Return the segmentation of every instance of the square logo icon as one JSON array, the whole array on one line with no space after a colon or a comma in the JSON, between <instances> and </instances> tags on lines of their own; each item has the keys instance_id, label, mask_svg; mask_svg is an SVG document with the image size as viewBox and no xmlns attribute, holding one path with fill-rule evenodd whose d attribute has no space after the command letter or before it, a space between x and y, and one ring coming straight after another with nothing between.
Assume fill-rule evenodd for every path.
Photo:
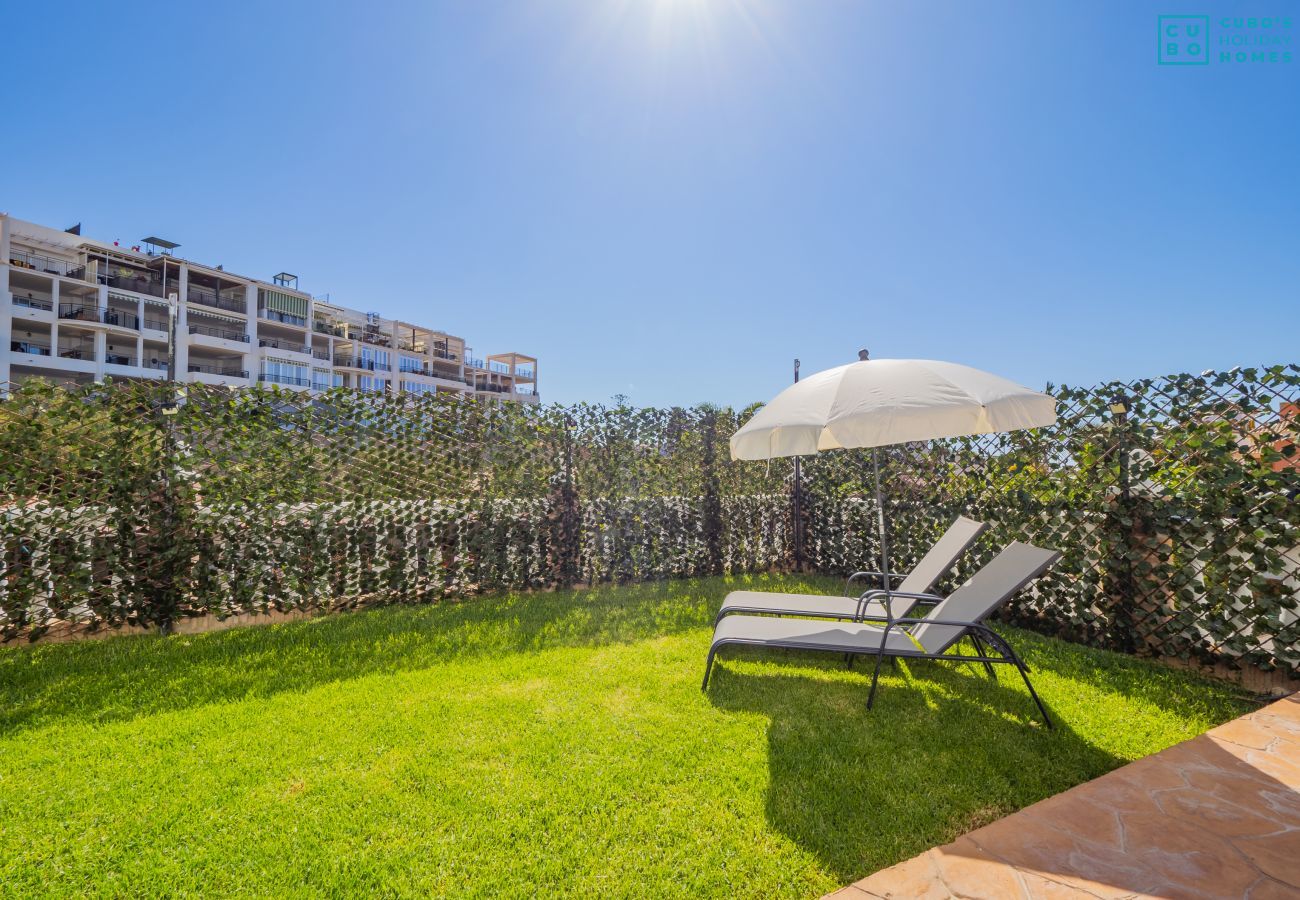
<instances>
[{"instance_id":1,"label":"square logo icon","mask_svg":"<svg viewBox=\"0 0 1300 900\"><path fill-rule=\"evenodd\" d=\"M1158 38L1159 42L1158 63L1162 65L1209 65L1208 29L1210 17L1202 15L1160 15L1158 19Z\"/></svg>"}]
</instances>

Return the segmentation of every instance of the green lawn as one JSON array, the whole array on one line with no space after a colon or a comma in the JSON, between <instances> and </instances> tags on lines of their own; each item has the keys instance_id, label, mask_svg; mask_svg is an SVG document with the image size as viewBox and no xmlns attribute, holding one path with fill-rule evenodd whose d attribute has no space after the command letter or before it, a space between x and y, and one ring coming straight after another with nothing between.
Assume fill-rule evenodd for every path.
<instances>
[{"instance_id":1,"label":"green lawn","mask_svg":"<svg viewBox=\"0 0 1300 900\"><path fill-rule=\"evenodd\" d=\"M527 896L548 895L813 897L1051 794L1191 736L1248 709L1238 692L1187 674L1010 630L1059 728L1045 731L1014 671L991 683L974 666L923 662L886 671L874 711L865 711L867 676L825 656L724 650L708 695L699 690L713 613L727 590L743 586L816 588L833 582L759 578L706 580L474 600L465 604L383 609L193 637L138 637L0 650L0 883L6 896L226 894Z\"/></svg>"}]
</instances>

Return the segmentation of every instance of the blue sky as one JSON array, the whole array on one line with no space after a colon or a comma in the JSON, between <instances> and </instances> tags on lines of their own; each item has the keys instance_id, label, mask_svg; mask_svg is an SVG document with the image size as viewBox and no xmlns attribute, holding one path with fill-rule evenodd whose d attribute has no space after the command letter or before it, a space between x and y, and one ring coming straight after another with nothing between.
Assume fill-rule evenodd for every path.
<instances>
[{"instance_id":1,"label":"blue sky","mask_svg":"<svg viewBox=\"0 0 1300 900\"><path fill-rule=\"evenodd\" d=\"M640 405L765 400L787 383L793 356L810 372L854 359L856 351L960 360L1036 386L1296 359L1300 300L1300 11L1293 2L1166 4L716 0L460 1L439 3L34 4L5 19L9 130L0 145L0 210L59 228L82 220L88 235L128 242L156 233L182 242L182 253L257 277L294 270L307 290L467 336L478 355L513 349L537 354L544 400L604 400L621 393ZM1290 16L1291 63L1157 66L1157 14L1210 14L1212 48L1224 16Z\"/></svg>"}]
</instances>

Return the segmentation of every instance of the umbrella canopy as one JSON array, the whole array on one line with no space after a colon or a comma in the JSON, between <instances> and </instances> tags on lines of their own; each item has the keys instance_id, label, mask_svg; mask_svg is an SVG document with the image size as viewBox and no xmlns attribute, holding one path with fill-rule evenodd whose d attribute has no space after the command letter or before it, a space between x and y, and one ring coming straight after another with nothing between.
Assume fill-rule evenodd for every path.
<instances>
[{"instance_id":1,"label":"umbrella canopy","mask_svg":"<svg viewBox=\"0 0 1300 900\"><path fill-rule=\"evenodd\" d=\"M730 446L733 459L756 460L811 454L828 449L876 447L914 441L999 432L1051 425L1055 420L1055 399L992 374L963 365L933 360L881 359L860 361L814 374L781 392L731 437Z\"/></svg>"}]
</instances>

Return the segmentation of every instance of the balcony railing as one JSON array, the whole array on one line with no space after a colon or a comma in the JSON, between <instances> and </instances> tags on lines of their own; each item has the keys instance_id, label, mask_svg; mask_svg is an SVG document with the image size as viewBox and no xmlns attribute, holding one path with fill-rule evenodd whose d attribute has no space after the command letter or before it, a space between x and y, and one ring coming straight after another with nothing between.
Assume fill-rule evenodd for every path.
<instances>
[{"instance_id":1,"label":"balcony railing","mask_svg":"<svg viewBox=\"0 0 1300 900\"><path fill-rule=\"evenodd\" d=\"M315 320L313 324L314 330L319 333L342 337L347 337L347 329L342 325L332 325L326 322L319 320Z\"/></svg>"},{"instance_id":2,"label":"balcony railing","mask_svg":"<svg viewBox=\"0 0 1300 900\"><path fill-rule=\"evenodd\" d=\"M435 347L433 350L433 356L438 359L453 361L459 361L459 355L453 352Z\"/></svg>"},{"instance_id":3,"label":"balcony railing","mask_svg":"<svg viewBox=\"0 0 1300 900\"><path fill-rule=\"evenodd\" d=\"M474 388L476 391L500 394L508 394L518 396L537 396L536 390L514 390L508 386L498 385L488 385L479 385Z\"/></svg>"},{"instance_id":4,"label":"balcony railing","mask_svg":"<svg viewBox=\"0 0 1300 900\"><path fill-rule=\"evenodd\" d=\"M108 286L158 297L165 297L164 288L160 280L145 275L112 273L99 274L99 282Z\"/></svg>"},{"instance_id":5,"label":"balcony railing","mask_svg":"<svg viewBox=\"0 0 1300 900\"><path fill-rule=\"evenodd\" d=\"M376 364L374 360L357 357L345 356L337 356L334 360L334 366L363 369L372 371L376 370Z\"/></svg>"},{"instance_id":6,"label":"balcony railing","mask_svg":"<svg viewBox=\"0 0 1300 900\"><path fill-rule=\"evenodd\" d=\"M93 344L88 343L74 346L67 346L61 347L58 354L60 358L79 360L86 360L93 361L95 357L95 353Z\"/></svg>"},{"instance_id":7,"label":"balcony railing","mask_svg":"<svg viewBox=\"0 0 1300 900\"><path fill-rule=\"evenodd\" d=\"M146 316L143 320L143 328L166 332L169 331L170 326L168 320L151 318Z\"/></svg>"},{"instance_id":8,"label":"balcony railing","mask_svg":"<svg viewBox=\"0 0 1300 900\"><path fill-rule=\"evenodd\" d=\"M44 346L27 341L11 341L11 352L43 356L51 356L51 349L49 346Z\"/></svg>"},{"instance_id":9,"label":"balcony railing","mask_svg":"<svg viewBox=\"0 0 1300 900\"><path fill-rule=\"evenodd\" d=\"M167 371L168 369L168 363L164 360L150 360L152 361L142 363L142 367L156 370Z\"/></svg>"},{"instance_id":10,"label":"balcony railing","mask_svg":"<svg viewBox=\"0 0 1300 900\"><path fill-rule=\"evenodd\" d=\"M222 376L231 377L248 378L249 374L247 370L243 370L233 366L213 364L188 363L188 371L192 373L204 373Z\"/></svg>"},{"instance_id":11,"label":"balcony railing","mask_svg":"<svg viewBox=\"0 0 1300 900\"><path fill-rule=\"evenodd\" d=\"M259 317L270 321L274 321L303 328L307 327L307 322L305 318L264 308L259 308L258 313Z\"/></svg>"},{"instance_id":12,"label":"balcony railing","mask_svg":"<svg viewBox=\"0 0 1300 900\"><path fill-rule=\"evenodd\" d=\"M212 337L228 340L248 343L251 340L247 334L217 327L198 324L189 324L189 334L200 334Z\"/></svg>"},{"instance_id":13,"label":"balcony railing","mask_svg":"<svg viewBox=\"0 0 1300 900\"><path fill-rule=\"evenodd\" d=\"M136 363L134 357L120 354L111 353L107 353L105 357L105 363L124 366L134 366Z\"/></svg>"},{"instance_id":14,"label":"balcony railing","mask_svg":"<svg viewBox=\"0 0 1300 900\"><path fill-rule=\"evenodd\" d=\"M388 348L391 344L389 336L378 333L368 332L354 328L348 330L345 335L347 339L351 341L362 342L372 345Z\"/></svg>"},{"instance_id":15,"label":"balcony railing","mask_svg":"<svg viewBox=\"0 0 1300 900\"><path fill-rule=\"evenodd\" d=\"M135 314L109 307L99 307L90 305L73 303L61 303L59 307L59 319L91 321L137 330L141 327L139 317Z\"/></svg>"},{"instance_id":16,"label":"balcony railing","mask_svg":"<svg viewBox=\"0 0 1300 900\"><path fill-rule=\"evenodd\" d=\"M313 350L312 355L314 358L325 361L329 361L331 357L329 350Z\"/></svg>"},{"instance_id":17,"label":"balcony railing","mask_svg":"<svg viewBox=\"0 0 1300 900\"><path fill-rule=\"evenodd\" d=\"M14 296L12 301L15 306L23 306L34 309L47 311L51 311L53 308L52 300L47 300L39 298Z\"/></svg>"},{"instance_id":18,"label":"balcony railing","mask_svg":"<svg viewBox=\"0 0 1300 900\"><path fill-rule=\"evenodd\" d=\"M10 255L10 264L13 266L71 278L85 280L85 268L83 264L69 262L55 258L31 253L11 248Z\"/></svg>"},{"instance_id":19,"label":"balcony railing","mask_svg":"<svg viewBox=\"0 0 1300 900\"><path fill-rule=\"evenodd\" d=\"M306 345L290 343L291 342L268 338L263 338L259 340L259 346L306 354L311 352L311 348Z\"/></svg>"},{"instance_id":20,"label":"balcony railing","mask_svg":"<svg viewBox=\"0 0 1300 900\"><path fill-rule=\"evenodd\" d=\"M221 296L215 292L207 291L190 286L187 292L187 302L230 311L246 313L246 302Z\"/></svg>"},{"instance_id":21,"label":"balcony railing","mask_svg":"<svg viewBox=\"0 0 1300 900\"><path fill-rule=\"evenodd\" d=\"M266 382L300 386L310 386L311 382L309 378L279 375L263 373L258 376L259 382Z\"/></svg>"}]
</instances>

